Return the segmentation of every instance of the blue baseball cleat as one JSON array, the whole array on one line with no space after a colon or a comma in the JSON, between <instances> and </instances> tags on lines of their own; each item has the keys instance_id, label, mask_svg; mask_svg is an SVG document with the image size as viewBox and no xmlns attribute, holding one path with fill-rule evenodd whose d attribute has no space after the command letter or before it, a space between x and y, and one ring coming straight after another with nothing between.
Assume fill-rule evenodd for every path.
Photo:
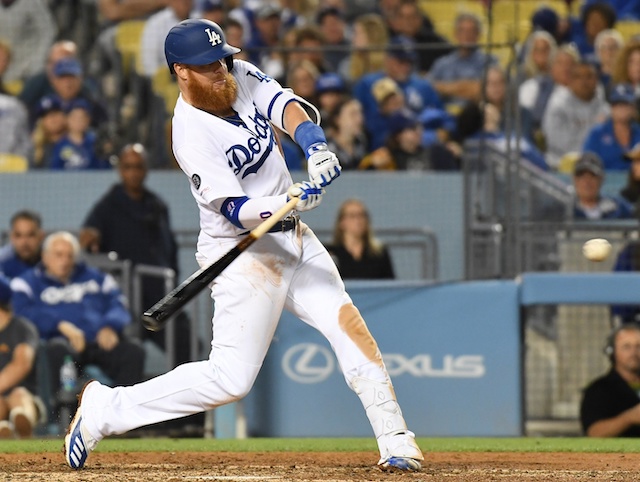
<instances>
[{"instance_id":1,"label":"blue baseball cleat","mask_svg":"<svg viewBox=\"0 0 640 482\"><path fill-rule=\"evenodd\" d=\"M422 470L421 469L421 464L419 460L407 457L390 457L389 459L378 465L384 470L418 471Z\"/></svg>"},{"instance_id":2,"label":"blue baseball cleat","mask_svg":"<svg viewBox=\"0 0 640 482\"><path fill-rule=\"evenodd\" d=\"M78 397L78 407L65 436L63 450L67 464L73 469L77 470L83 468L89 454L97 445L97 441L92 437L88 433L83 427L82 422L82 409L81 404L84 391L90 383L94 382L94 379L86 384Z\"/></svg>"}]
</instances>

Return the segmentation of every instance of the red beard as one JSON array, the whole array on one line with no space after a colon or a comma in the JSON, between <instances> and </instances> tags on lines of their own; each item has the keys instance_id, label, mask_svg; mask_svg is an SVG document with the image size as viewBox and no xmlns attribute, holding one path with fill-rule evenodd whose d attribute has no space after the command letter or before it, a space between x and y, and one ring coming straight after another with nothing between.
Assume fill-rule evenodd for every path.
<instances>
[{"instance_id":1,"label":"red beard","mask_svg":"<svg viewBox=\"0 0 640 482\"><path fill-rule=\"evenodd\" d=\"M227 115L232 108L233 104L237 98L237 84L231 73L226 74L226 82L223 88L216 88L211 81L200 82L189 72L187 88L188 94L192 104L195 107L217 115Z\"/></svg>"}]
</instances>

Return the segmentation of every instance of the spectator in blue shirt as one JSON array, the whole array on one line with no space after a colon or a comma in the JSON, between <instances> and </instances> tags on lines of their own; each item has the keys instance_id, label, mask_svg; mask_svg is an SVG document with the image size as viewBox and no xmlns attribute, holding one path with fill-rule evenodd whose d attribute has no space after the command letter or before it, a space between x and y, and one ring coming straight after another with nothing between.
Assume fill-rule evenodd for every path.
<instances>
[{"instance_id":1,"label":"spectator in blue shirt","mask_svg":"<svg viewBox=\"0 0 640 482\"><path fill-rule=\"evenodd\" d=\"M628 173L627 181L620 191L621 196L630 203L636 206L636 216L638 213L638 202L640 202L640 143L638 143L628 152L623 157L630 163Z\"/></svg>"},{"instance_id":2,"label":"spectator in blue shirt","mask_svg":"<svg viewBox=\"0 0 640 482\"><path fill-rule=\"evenodd\" d=\"M606 121L593 127L589 132L583 146L583 151L589 151L597 153L602 160L605 170L627 171L629 166L624 154L640 141L640 124L635 120L637 115L633 91L625 85L618 85L611 93L609 99L611 106L611 115Z\"/></svg>"},{"instance_id":3,"label":"spectator in blue shirt","mask_svg":"<svg viewBox=\"0 0 640 482\"><path fill-rule=\"evenodd\" d=\"M4 247L0 251L0 272L11 279L34 267L41 260L41 247L44 236L41 217L38 213L28 210L22 210L13 214L10 221L10 232L9 234L10 244Z\"/></svg>"},{"instance_id":4,"label":"spectator in blue shirt","mask_svg":"<svg viewBox=\"0 0 640 482\"><path fill-rule=\"evenodd\" d=\"M131 321L131 316L126 306L121 292L112 276L89 267L79 261L80 246L75 236L67 232L55 232L47 237L43 244L41 264L12 280L13 304L15 313L32 321L38 330L41 339L46 342L52 388L59 385L59 371L65 357L70 355L81 369L90 364L97 365L116 385L130 385L142 380L144 359L144 351L142 347L124 337L123 330Z\"/></svg>"},{"instance_id":5,"label":"spectator in blue shirt","mask_svg":"<svg viewBox=\"0 0 640 482\"><path fill-rule=\"evenodd\" d=\"M365 121L365 127L370 141L369 150L373 150L382 146L385 141L385 135L388 130L388 121L384 117L374 96L373 87L376 82L384 77L388 77L395 81L404 94L405 106L417 114L429 107L443 108L440 98L430 82L418 76L414 71L414 66L417 59L413 42L403 37L397 37L392 40L385 57L385 70L365 75L354 85L353 94L362 104Z\"/></svg>"},{"instance_id":6,"label":"spectator in blue shirt","mask_svg":"<svg viewBox=\"0 0 640 482\"><path fill-rule=\"evenodd\" d=\"M483 73L486 67L497 63L497 59L481 50L478 45L482 27L480 19L472 13L461 13L456 17L454 36L459 47L453 52L437 59L429 72L428 77L436 90L447 102L462 105L469 100L476 101L480 99L481 91L481 81Z\"/></svg>"},{"instance_id":7,"label":"spectator in blue shirt","mask_svg":"<svg viewBox=\"0 0 640 482\"><path fill-rule=\"evenodd\" d=\"M601 0L583 5L580 16L579 22L574 22L571 28L571 40L577 47L583 59L590 62L595 62L595 40L597 36L601 31L614 28L617 19L616 12L612 6L607 2Z\"/></svg>"}]
</instances>

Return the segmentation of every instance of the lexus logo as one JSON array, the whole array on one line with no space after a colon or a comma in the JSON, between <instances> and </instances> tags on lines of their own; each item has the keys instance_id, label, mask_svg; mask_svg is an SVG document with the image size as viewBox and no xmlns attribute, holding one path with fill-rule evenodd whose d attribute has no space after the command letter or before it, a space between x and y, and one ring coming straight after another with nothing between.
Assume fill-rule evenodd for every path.
<instances>
[{"instance_id":1,"label":"lexus logo","mask_svg":"<svg viewBox=\"0 0 640 482\"><path fill-rule=\"evenodd\" d=\"M283 356L282 363L283 370L287 377L298 383L312 384L321 382L329 378L335 367L335 362L333 354L328 348L317 344L309 343L302 343L293 346L287 350Z\"/></svg>"}]
</instances>

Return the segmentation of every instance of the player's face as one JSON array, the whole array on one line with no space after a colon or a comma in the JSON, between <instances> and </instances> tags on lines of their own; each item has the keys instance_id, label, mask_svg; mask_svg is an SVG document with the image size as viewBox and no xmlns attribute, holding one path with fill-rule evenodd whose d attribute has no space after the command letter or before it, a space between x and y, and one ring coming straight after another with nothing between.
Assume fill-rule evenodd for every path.
<instances>
[{"instance_id":1,"label":"player's face","mask_svg":"<svg viewBox=\"0 0 640 482\"><path fill-rule=\"evenodd\" d=\"M640 371L640 332L633 330L622 330L617 335L615 341L615 358L616 368L623 371L637 373Z\"/></svg>"},{"instance_id":2,"label":"player's face","mask_svg":"<svg viewBox=\"0 0 640 482\"><path fill-rule=\"evenodd\" d=\"M12 227L10 235L11 244L15 252L20 259L31 261L35 260L39 256L43 233L36 223L28 219L16 219Z\"/></svg>"},{"instance_id":3,"label":"player's face","mask_svg":"<svg viewBox=\"0 0 640 482\"><path fill-rule=\"evenodd\" d=\"M75 256L72 245L67 241L63 239L57 239L50 244L48 248L43 254L42 260L48 274L56 278L63 280L67 280L70 276L73 270L75 263Z\"/></svg>"},{"instance_id":4,"label":"player's face","mask_svg":"<svg viewBox=\"0 0 640 482\"><path fill-rule=\"evenodd\" d=\"M230 113L231 108L237 97L237 85L234 78L228 71L224 59L211 64L199 66L191 65L185 69L185 73L187 81L184 86L187 91L188 97L190 101L194 106L213 113L226 115Z\"/></svg>"}]
</instances>

